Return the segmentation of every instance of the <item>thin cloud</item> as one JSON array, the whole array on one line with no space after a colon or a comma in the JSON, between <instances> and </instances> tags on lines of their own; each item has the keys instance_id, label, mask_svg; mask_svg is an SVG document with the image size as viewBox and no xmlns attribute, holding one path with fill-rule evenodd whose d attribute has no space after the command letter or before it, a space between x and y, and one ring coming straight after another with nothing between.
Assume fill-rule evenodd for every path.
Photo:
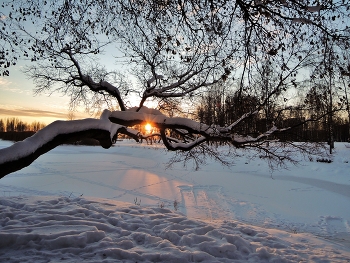
<instances>
[{"instance_id":1,"label":"thin cloud","mask_svg":"<svg viewBox=\"0 0 350 263\"><path fill-rule=\"evenodd\" d=\"M46 118L65 119L63 120L68 119L68 112L64 112L48 111L44 110L28 109L10 109L0 108L0 115L4 116L15 117L29 117L42 118ZM90 117L86 114L80 113L74 113L75 118L78 119L82 118L86 118Z\"/></svg>"},{"instance_id":2,"label":"thin cloud","mask_svg":"<svg viewBox=\"0 0 350 263\"><path fill-rule=\"evenodd\" d=\"M18 117L22 116L33 117L52 117L60 119L67 119L68 114L66 113L58 112L46 111L42 110L24 109L8 109L0 108L0 115L18 116Z\"/></svg>"},{"instance_id":3,"label":"thin cloud","mask_svg":"<svg viewBox=\"0 0 350 263\"><path fill-rule=\"evenodd\" d=\"M8 80L4 78L0 78L0 91L4 91L16 93L21 94L32 95L33 93L31 89L21 88L17 87L17 85L14 85L13 82Z\"/></svg>"},{"instance_id":4,"label":"thin cloud","mask_svg":"<svg viewBox=\"0 0 350 263\"><path fill-rule=\"evenodd\" d=\"M1 90L20 94L32 95L32 91L31 90L27 90L18 88L12 88L4 86L4 87L1 88Z\"/></svg>"},{"instance_id":5,"label":"thin cloud","mask_svg":"<svg viewBox=\"0 0 350 263\"><path fill-rule=\"evenodd\" d=\"M1 78L0 76L0 86L9 86L12 82L4 78Z\"/></svg>"}]
</instances>

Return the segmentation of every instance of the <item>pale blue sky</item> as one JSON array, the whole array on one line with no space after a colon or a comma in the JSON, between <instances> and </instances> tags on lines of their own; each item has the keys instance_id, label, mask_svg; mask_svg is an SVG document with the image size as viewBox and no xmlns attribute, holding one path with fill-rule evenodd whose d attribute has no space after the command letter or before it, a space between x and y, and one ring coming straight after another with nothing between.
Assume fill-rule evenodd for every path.
<instances>
[{"instance_id":1,"label":"pale blue sky","mask_svg":"<svg viewBox=\"0 0 350 263\"><path fill-rule=\"evenodd\" d=\"M38 121L48 124L56 120L67 120L69 113L69 104L70 98L59 93L55 92L49 95L44 93L37 95L34 94L35 85L32 79L29 79L22 70L26 63L30 64L32 62L22 61L17 61L17 65L10 68L10 76L6 77L0 76L0 119L3 119L15 117L27 122ZM125 73L132 79L134 78L128 74L127 74L125 66L116 65L114 55L117 54L121 56L117 48L111 45L105 48L106 52L101 54L97 57L108 70L112 71L116 69ZM75 119L94 117L85 112L84 108L78 108L74 115Z\"/></svg>"},{"instance_id":2,"label":"pale blue sky","mask_svg":"<svg viewBox=\"0 0 350 263\"><path fill-rule=\"evenodd\" d=\"M0 77L0 119L15 117L27 122L38 121L48 123L58 119L68 119L68 108L69 98L61 96L55 93L50 96L44 94L35 96L33 91L34 87L32 80L27 79L24 73L20 71L20 67L13 67L11 69L9 77Z\"/></svg>"},{"instance_id":3,"label":"pale blue sky","mask_svg":"<svg viewBox=\"0 0 350 263\"><path fill-rule=\"evenodd\" d=\"M0 119L3 119L15 117L27 122L38 121L48 124L56 120L67 120L69 113L69 104L70 98L54 91L51 95L45 94L34 95L35 86L33 80L29 79L22 71L24 65L31 62L23 61L17 61L17 65L10 68L10 76L6 77L0 76ZM114 61L115 54L120 55L117 49L112 44L108 47L104 47L109 51L104 54L99 54L99 59L103 59L103 63L110 71L118 67ZM94 117L87 114L83 108L79 108L74 114L75 119ZM6 19L6 7L4 10L0 10L1 19ZM30 31L33 25L29 22L26 29Z\"/></svg>"},{"instance_id":4,"label":"pale blue sky","mask_svg":"<svg viewBox=\"0 0 350 263\"><path fill-rule=\"evenodd\" d=\"M56 120L67 120L69 115L69 104L70 98L54 91L51 95L43 93L35 96L34 92L35 86L32 79L29 79L22 70L23 61L21 61L15 66L10 68L10 76L6 77L0 77L0 119L3 119L15 117L30 123L34 121L42 122L48 124ZM104 64L109 70L113 70L115 68L119 69L120 66L116 65L111 57L107 55L102 55ZM94 117L85 112L84 108L78 108L74 115L75 119ZM139 98L128 98L129 106L138 106ZM131 80L135 80L131 75L124 71ZM150 106L155 106L150 103L146 104ZM110 50L109 54L116 52Z\"/></svg>"}]
</instances>

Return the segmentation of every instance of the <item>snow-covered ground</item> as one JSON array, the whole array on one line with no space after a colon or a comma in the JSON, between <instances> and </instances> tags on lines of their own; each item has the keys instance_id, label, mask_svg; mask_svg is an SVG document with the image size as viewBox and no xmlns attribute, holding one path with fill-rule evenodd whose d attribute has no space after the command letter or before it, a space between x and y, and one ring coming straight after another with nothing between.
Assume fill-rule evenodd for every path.
<instances>
[{"instance_id":1,"label":"snow-covered ground","mask_svg":"<svg viewBox=\"0 0 350 263\"><path fill-rule=\"evenodd\" d=\"M299 166L290 166L288 170L276 170L271 173L265 161L261 159L250 160L248 152L236 158L234 167L224 167L219 163L209 160L207 165L196 171L179 163L166 170L166 164L173 154L155 146L137 144L130 141L123 141L108 150L98 147L76 146L61 146L41 157L30 166L0 180L0 262L80 262L116 262L116 258L125 262L244 262L336 262L350 262L350 149L343 143L337 143L332 163L322 163L303 159ZM0 149L9 146L12 142L0 141Z\"/></svg>"}]
</instances>

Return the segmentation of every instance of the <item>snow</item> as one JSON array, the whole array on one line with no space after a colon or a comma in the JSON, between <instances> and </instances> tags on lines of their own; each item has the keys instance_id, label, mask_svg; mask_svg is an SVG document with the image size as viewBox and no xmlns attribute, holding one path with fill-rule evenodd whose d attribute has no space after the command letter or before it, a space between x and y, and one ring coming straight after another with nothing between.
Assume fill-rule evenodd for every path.
<instances>
[{"instance_id":1,"label":"snow","mask_svg":"<svg viewBox=\"0 0 350 263\"><path fill-rule=\"evenodd\" d=\"M0 159L0 163L4 163L13 160L18 159L31 153L32 153L45 144L49 142L58 135L63 134L67 134L87 130L94 129L98 129L105 130L110 132L111 140L117 132L123 126L116 124L112 123L107 119L112 112L105 110L102 114L100 119L95 119L89 118L81 120L67 121L56 121L52 123L32 136L22 141L20 141L1 151Z\"/></svg>"},{"instance_id":2,"label":"snow","mask_svg":"<svg viewBox=\"0 0 350 263\"><path fill-rule=\"evenodd\" d=\"M126 109L127 114L130 114L130 112L136 112L138 109L138 113L142 113L156 115L160 115L164 117L166 117L162 112L156 109L150 108L149 108L146 106L142 106L141 108L137 107L133 107ZM112 113L111 115L113 115Z\"/></svg>"},{"instance_id":3,"label":"snow","mask_svg":"<svg viewBox=\"0 0 350 263\"><path fill-rule=\"evenodd\" d=\"M144 145L125 140L106 150L99 147L62 145L37 159L31 166L0 179L0 262L117 262L251 262L350 262L350 149L343 143L336 143L335 155L328 157L334 162L326 163L301 159L300 165L286 170L276 170L271 172L263 158L251 159L252 153L239 150L233 167L224 167L213 161L207 160L208 164L198 171L176 164L165 170L166 162L175 154L160 148L157 144ZM0 140L0 148L8 147L13 143Z\"/></svg>"},{"instance_id":4,"label":"snow","mask_svg":"<svg viewBox=\"0 0 350 263\"><path fill-rule=\"evenodd\" d=\"M249 112L244 114L237 120L229 126L228 125L228 130L231 130L240 123L247 118L253 115L259 114L257 113L260 111L256 111L252 112Z\"/></svg>"}]
</instances>

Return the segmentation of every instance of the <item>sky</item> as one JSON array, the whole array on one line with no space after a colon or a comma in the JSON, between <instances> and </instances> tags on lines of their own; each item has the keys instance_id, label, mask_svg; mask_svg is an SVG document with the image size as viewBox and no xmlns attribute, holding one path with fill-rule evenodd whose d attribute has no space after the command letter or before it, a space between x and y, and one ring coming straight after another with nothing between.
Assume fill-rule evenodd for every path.
<instances>
[{"instance_id":1,"label":"sky","mask_svg":"<svg viewBox=\"0 0 350 263\"><path fill-rule=\"evenodd\" d=\"M38 121L43 123L48 124L56 120L65 120L69 119L69 97L58 93L34 95L35 86L32 80L27 78L27 77L22 70L21 61L15 66L10 68L10 76L6 77L0 76L0 119L12 118L14 117L30 123L34 121ZM112 52L107 52L103 59L104 64L109 68L113 67L113 71L117 65L113 63L115 59L111 59L110 54L116 54L117 50L114 48ZM78 109L74 114L74 119L80 119L95 116L91 116L82 109ZM292 103L293 101L292 97L297 98L294 91L288 97ZM135 104L136 99L135 97L135 102L132 98L131 104Z\"/></svg>"},{"instance_id":2,"label":"sky","mask_svg":"<svg viewBox=\"0 0 350 263\"><path fill-rule=\"evenodd\" d=\"M35 84L32 79L29 79L24 72L24 67L30 63L23 60L18 60L16 66L10 67L10 76L0 76L0 119L14 118L18 118L24 122L31 123L34 121L38 121L42 123L49 124L56 120L68 120L70 114L69 107L70 97L66 95L57 92L35 94ZM110 54L122 56L118 53L118 49L112 45L104 48L105 53L100 54L97 59L103 61L102 65L111 71L116 71L123 72L134 85L137 80L125 70L125 66L121 67ZM84 107L76 107L74 114L74 119L95 118L96 116L88 114ZM132 107L137 105L139 98L131 96L128 100L128 106ZM151 102L146 102L146 105L154 108L155 104Z\"/></svg>"},{"instance_id":3,"label":"sky","mask_svg":"<svg viewBox=\"0 0 350 263\"><path fill-rule=\"evenodd\" d=\"M55 93L49 96L44 94L38 95L33 94L35 86L32 81L28 79L18 66L11 68L10 76L6 77L0 77L0 119L13 118L13 117L21 119L23 121L30 123L34 121L39 121L48 124L56 120L67 120L69 112L68 109L69 98Z\"/></svg>"},{"instance_id":4,"label":"sky","mask_svg":"<svg viewBox=\"0 0 350 263\"><path fill-rule=\"evenodd\" d=\"M70 99L69 96L54 92L50 94L46 94L42 93L38 95L34 94L35 85L32 79L28 79L23 70L27 62L23 60L18 60L16 66L10 67L10 76L5 77L0 75L0 119L14 118L18 118L23 121L30 123L34 121L38 121L43 123L48 124L56 120L69 120L69 103ZM94 117L87 113L84 108L77 108L74 114L74 119L78 119ZM115 68L114 59L110 59L110 52L108 55L102 56L104 61L105 66ZM113 54L117 53L116 52L115 48L113 48ZM6 13L6 9L1 12ZM7 16L1 16L2 19ZM31 23L28 28L31 29Z\"/></svg>"},{"instance_id":5,"label":"sky","mask_svg":"<svg viewBox=\"0 0 350 263\"><path fill-rule=\"evenodd\" d=\"M24 122L31 123L34 121L38 121L42 123L49 124L56 120L70 120L70 114L69 107L70 97L57 92L36 94L34 93L35 87L33 80L28 78L23 71L23 66L10 67L10 76L4 77L0 76L0 119L14 118L18 118ZM74 119L95 118L96 116L87 113L83 107L77 107L74 113ZM128 96L128 107L133 107L138 105L140 99L134 95ZM108 61L104 58L104 66L108 66L113 71L112 67L118 69L118 65L114 64L113 58ZM155 103L151 101L148 101L144 104L149 107L156 107ZM134 84L136 80L128 73L128 77ZM17 65L21 63L20 61Z\"/></svg>"},{"instance_id":6,"label":"sky","mask_svg":"<svg viewBox=\"0 0 350 263\"><path fill-rule=\"evenodd\" d=\"M32 80L29 80L22 71L24 65L23 61L19 61L17 65L10 68L10 76L6 77L0 76L0 119L12 118L14 117L26 122L30 123L34 121L37 121L48 124L56 120L67 120L69 112L68 109L69 98L54 93L50 96L44 95L45 94L34 96L34 90L35 86ZM76 113L77 118L85 116L87 114L80 113Z\"/></svg>"},{"instance_id":7,"label":"sky","mask_svg":"<svg viewBox=\"0 0 350 263\"><path fill-rule=\"evenodd\" d=\"M70 114L69 107L70 97L66 95L57 92L35 94L35 84L32 79L29 79L23 71L26 64L26 61L19 61L16 66L10 68L10 76L0 76L0 119L4 119L16 117L25 122L30 123L34 121L38 121L43 123L48 124L56 120L66 120L70 119ZM74 119L80 119L94 117L85 111L84 107L78 107L74 113ZM102 55L104 66L107 66L111 70L115 69L118 66L114 63L114 59L107 58L107 55ZM116 52L114 48L112 54ZM111 53L107 51L106 54ZM135 101L131 101L133 104Z\"/></svg>"}]
</instances>

